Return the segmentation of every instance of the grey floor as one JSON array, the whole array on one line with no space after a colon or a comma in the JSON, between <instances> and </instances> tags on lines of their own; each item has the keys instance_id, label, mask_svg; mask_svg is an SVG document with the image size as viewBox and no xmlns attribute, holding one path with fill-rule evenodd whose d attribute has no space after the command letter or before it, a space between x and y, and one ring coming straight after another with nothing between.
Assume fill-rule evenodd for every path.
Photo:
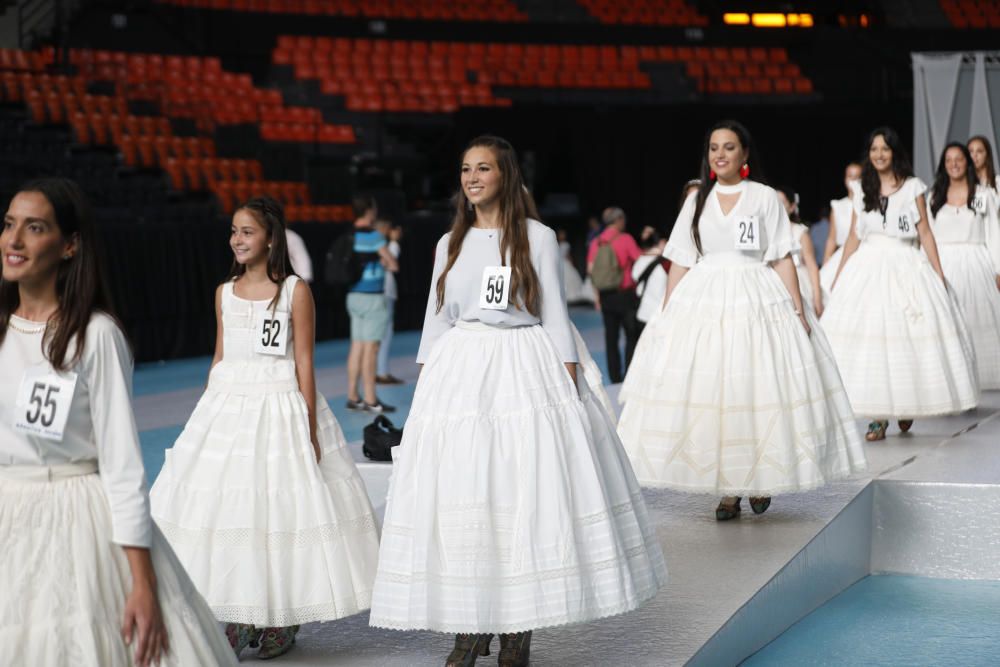
<instances>
[{"instance_id":1,"label":"grey floor","mask_svg":"<svg viewBox=\"0 0 1000 667\"><path fill-rule=\"evenodd\" d=\"M957 416L916 421L911 434L901 435L893 423L886 441L865 445L870 467L867 473L813 492L778 497L767 514L757 517L748 511L738 520L721 524L713 520L717 498L647 490L646 499L670 568L671 582L653 601L633 613L584 625L537 631L532 642L532 664L538 666L651 666L683 665L721 625L809 541L873 478L999 484L1000 466L993 452L1000 444L1000 392L986 392L979 409ZM286 667L305 665L384 666L410 667L442 665L453 638L433 633L403 633L368 628L366 613L340 621L303 627L296 650L279 660ZM368 464L361 468L377 506L384 497L386 469ZM496 663L492 656L478 660L480 665ZM257 660L249 650L242 659L247 663Z\"/></svg>"}]
</instances>

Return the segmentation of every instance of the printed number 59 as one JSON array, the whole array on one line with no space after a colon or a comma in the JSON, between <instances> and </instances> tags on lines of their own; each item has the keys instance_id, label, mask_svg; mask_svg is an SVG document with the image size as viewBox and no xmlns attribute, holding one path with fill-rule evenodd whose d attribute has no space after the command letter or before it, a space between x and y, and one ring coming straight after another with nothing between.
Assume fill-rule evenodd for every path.
<instances>
[{"instance_id":1,"label":"printed number 59","mask_svg":"<svg viewBox=\"0 0 1000 667\"><path fill-rule=\"evenodd\" d=\"M48 386L41 382L36 382L33 386L29 402L35 408L26 412L26 418L29 423L33 424L37 423L40 419L43 426L48 427L52 425L55 419L56 413L56 405L53 394L57 394L61 389L57 386ZM41 393L44 392L44 401Z\"/></svg>"},{"instance_id":2,"label":"printed number 59","mask_svg":"<svg viewBox=\"0 0 1000 667\"><path fill-rule=\"evenodd\" d=\"M498 304L502 301L502 296L504 288L504 279L503 275L499 275L495 276L489 276L487 283L487 290L486 299L487 303Z\"/></svg>"},{"instance_id":3,"label":"printed number 59","mask_svg":"<svg viewBox=\"0 0 1000 667\"><path fill-rule=\"evenodd\" d=\"M265 347L279 347L279 343L278 340L281 326L280 321L266 319L263 321L262 340L262 345Z\"/></svg>"}]
</instances>

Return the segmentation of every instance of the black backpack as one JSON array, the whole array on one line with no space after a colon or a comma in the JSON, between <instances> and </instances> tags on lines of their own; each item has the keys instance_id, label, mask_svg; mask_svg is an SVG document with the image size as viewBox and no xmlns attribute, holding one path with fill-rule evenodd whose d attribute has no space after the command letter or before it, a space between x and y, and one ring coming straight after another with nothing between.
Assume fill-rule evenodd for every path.
<instances>
[{"instance_id":1,"label":"black backpack","mask_svg":"<svg viewBox=\"0 0 1000 667\"><path fill-rule=\"evenodd\" d=\"M354 251L354 233L344 233L334 240L326 253L324 268L324 281L328 286L337 287L348 287L357 283L361 279L365 266L365 262L362 255Z\"/></svg>"},{"instance_id":2,"label":"black backpack","mask_svg":"<svg viewBox=\"0 0 1000 667\"><path fill-rule=\"evenodd\" d=\"M392 422L387 417L380 415L370 424L363 428L363 452L366 457L375 461L392 461L391 448L400 445L403 430L395 428Z\"/></svg>"}]
</instances>

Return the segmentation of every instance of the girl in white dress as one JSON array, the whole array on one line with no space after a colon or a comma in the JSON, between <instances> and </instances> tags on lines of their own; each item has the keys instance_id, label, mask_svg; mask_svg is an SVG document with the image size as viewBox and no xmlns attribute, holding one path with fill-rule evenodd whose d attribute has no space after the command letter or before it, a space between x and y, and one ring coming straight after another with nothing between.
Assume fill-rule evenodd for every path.
<instances>
[{"instance_id":1,"label":"girl in white dress","mask_svg":"<svg viewBox=\"0 0 1000 667\"><path fill-rule=\"evenodd\" d=\"M822 290L828 300L839 267L844 245L850 232L850 227L853 216L853 190L849 184L860 179L862 169L860 163L852 162L845 167L844 184L847 193L845 197L830 202L830 225L829 232L824 250L824 256L820 273L820 282Z\"/></svg>"},{"instance_id":2,"label":"girl in white dress","mask_svg":"<svg viewBox=\"0 0 1000 667\"><path fill-rule=\"evenodd\" d=\"M530 199L523 189L517 158L510 144L496 136L473 139L462 158L461 187L453 229L439 241L417 362L423 365L400 446L395 448L370 622L374 626L402 630L424 629L458 634L447 665L472 665L478 655L488 655L492 633L501 633L499 666L528 665L532 629L588 621L632 610L656 594L666 580L666 568L655 533L648 524L643 496L611 423L585 382L577 382L577 352L563 295L561 261L554 232L529 216Z\"/></svg>"},{"instance_id":3,"label":"girl in white dress","mask_svg":"<svg viewBox=\"0 0 1000 667\"><path fill-rule=\"evenodd\" d=\"M799 201L797 193L791 190L777 189L776 193L784 208L791 223L793 237L799 246L799 250L793 253L792 257L794 262L801 296L806 306L814 312L817 318L822 315L823 301L820 284L819 267L816 261L814 249L808 227L801 223L799 213Z\"/></svg>"},{"instance_id":4,"label":"girl in white dress","mask_svg":"<svg viewBox=\"0 0 1000 667\"><path fill-rule=\"evenodd\" d=\"M1000 176L995 172L993 153L991 142L984 136L978 135L969 139L967 145L975 170L977 179L980 185L993 191L991 193L994 198L994 205L1000 208Z\"/></svg>"},{"instance_id":5,"label":"girl in white dress","mask_svg":"<svg viewBox=\"0 0 1000 667\"><path fill-rule=\"evenodd\" d=\"M981 389L1000 389L1000 223L996 207L992 205L993 190L978 183L966 145L954 142L947 145L942 155L929 199L929 216L946 279L958 302L972 338Z\"/></svg>"},{"instance_id":6,"label":"girl in white dress","mask_svg":"<svg viewBox=\"0 0 1000 667\"><path fill-rule=\"evenodd\" d=\"M63 179L45 179L24 185L9 204L0 238L3 271L0 286L0 636L4 665L98 667L160 664L178 667L236 664L232 654L210 610L150 518L146 482L131 402L132 353L111 311L98 260L97 238L86 200L76 183Z\"/></svg>"},{"instance_id":7,"label":"girl in white dress","mask_svg":"<svg viewBox=\"0 0 1000 667\"><path fill-rule=\"evenodd\" d=\"M570 304L582 301L592 301L592 295L583 292L583 281L572 260L572 249L565 230L561 229L558 231L559 249L562 260L563 279L565 287L566 301Z\"/></svg>"},{"instance_id":8,"label":"girl in white dress","mask_svg":"<svg viewBox=\"0 0 1000 667\"><path fill-rule=\"evenodd\" d=\"M844 250L833 294L822 319L855 413L873 418L866 438L871 441L884 439L888 422L884 417L896 417L903 432L910 428L914 417L954 414L977 406L979 391L971 340L956 302L946 289L933 232L927 222L923 182L915 178L897 133L890 128L878 128L870 134L860 183L851 184L855 190L852 229Z\"/></svg>"},{"instance_id":9,"label":"girl in white dress","mask_svg":"<svg viewBox=\"0 0 1000 667\"><path fill-rule=\"evenodd\" d=\"M748 495L755 514L767 510L772 494L810 489L865 467L860 438L830 350L810 311L804 310L791 255L797 248L786 213L772 188L747 179L754 155L748 130L736 121L723 121L706 134L702 162L703 186L689 197L675 223L664 256L671 260L665 309L647 325L622 388L619 431L641 484L725 496L715 512L718 521L738 517L741 495Z\"/></svg>"},{"instance_id":10,"label":"girl in white dress","mask_svg":"<svg viewBox=\"0 0 1000 667\"><path fill-rule=\"evenodd\" d=\"M379 543L372 508L339 426L322 395L316 390L313 365L315 311L309 287L292 273L285 245L285 224L281 206L267 196L250 200L234 213L230 244L236 258L229 279L216 290L217 343L207 388L173 448L167 450L164 466L151 491L153 515L219 620L228 622L227 635L237 655L248 645L260 644L260 657L273 658L291 649L300 623L338 619L368 609Z\"/></svg>"}]
</instances>

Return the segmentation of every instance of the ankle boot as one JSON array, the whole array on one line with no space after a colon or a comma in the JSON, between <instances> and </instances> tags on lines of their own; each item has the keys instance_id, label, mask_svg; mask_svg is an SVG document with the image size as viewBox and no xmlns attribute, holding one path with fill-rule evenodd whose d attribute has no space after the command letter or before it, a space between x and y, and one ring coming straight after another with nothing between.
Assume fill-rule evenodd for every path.
<instances>
[{"instance_id":1,"label":"ankle boot","mask_svg":"<svg viewBox=\"0 0 1000 667\"><path fill-rule=\"evenodd\" d=\"M498 667L526 667L529 665L530 653L530 644L532 631L528 631L514 634L500 634L501 649L498 658Z\"/></svg>"},{"instance_id":2,"label":"ankle boot","mask_svg":"<svg viewBox=\"0 0 1000 667\"><path fill-rule=\"evenodd\" d=\"M455 647L448 657L446 663L446 667L472 667L479 656L486 656L490 654L490 645L493 634L457 634L455 640Z\"/></svg>"}]
</instances>

